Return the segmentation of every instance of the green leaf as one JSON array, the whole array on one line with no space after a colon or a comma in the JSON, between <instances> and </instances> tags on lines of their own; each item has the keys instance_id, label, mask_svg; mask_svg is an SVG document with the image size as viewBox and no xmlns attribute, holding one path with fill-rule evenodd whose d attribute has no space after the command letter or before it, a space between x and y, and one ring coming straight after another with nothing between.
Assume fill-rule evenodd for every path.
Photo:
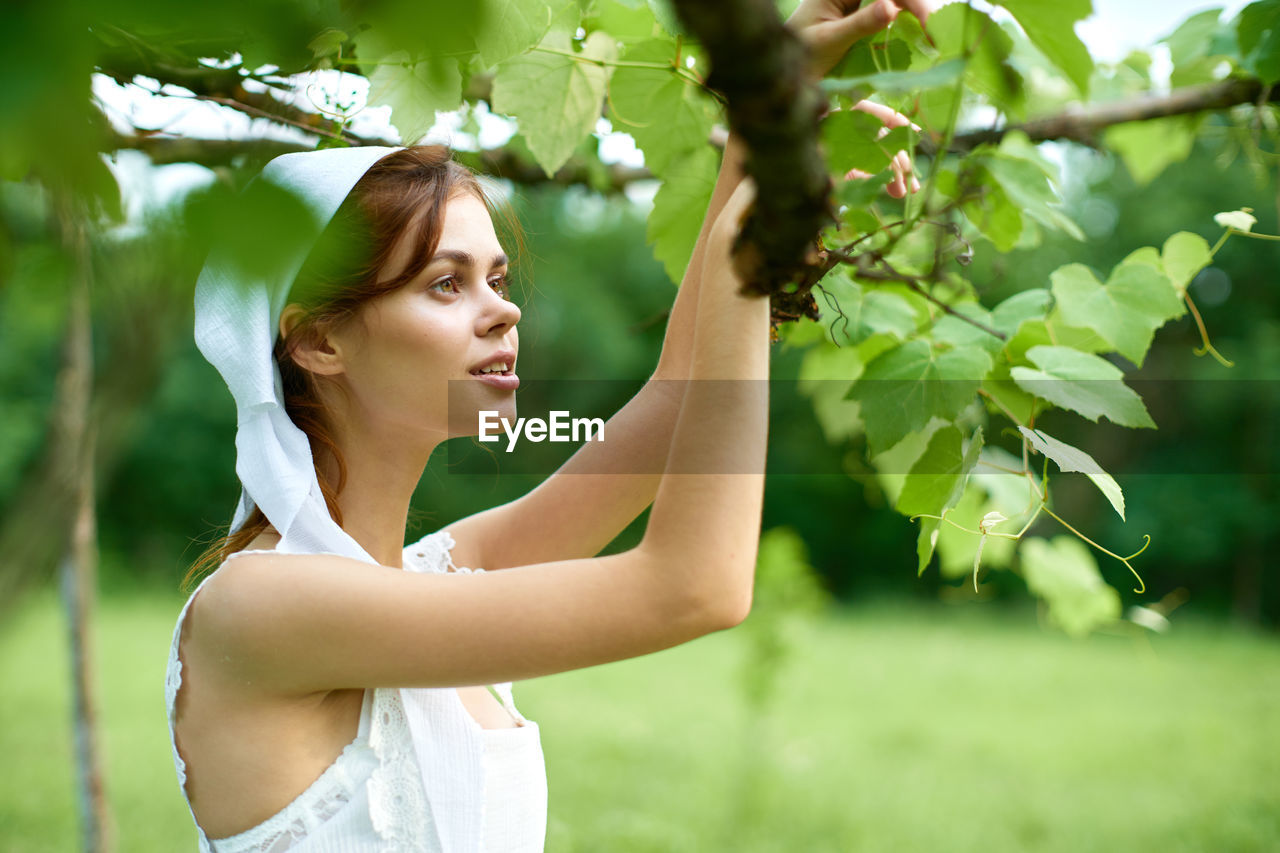
<instances>
[{"instance_id":1,"label":"green leaf","mask_svg":"<svg viewBox=\"0 0 1280 853\"><path fill-rule=\"evenodd\" d=\"M657 21L666 32L673 36L685 35L685 30L675 11L673 0L646 0L648 6Z\"/></svg>"},{"instance_id":2,"label":"green leaf","mask_svg":"<svg viewBox=\"0 0 1280 853\"><path fill-rule=\"evenodd\" d=\"M490 11L476 37L476 43L481 60L488 66L493 66L538 44L550 26L552 14L550 3L545 0L504 0L499 3L489 3Z\"/></svg>"},{"instance_id":3,"label":"green leaf","mask_svg":"<svg viewBox=\"0 0 1280 853\"><path fill-rule=\"evenodd\" d=\"M1008 62L1012 47L1012 40L986 13L962 3L952 3L935 11L929 16L928 29L943 60L967 59L965 78L970 88L986 96L1005 111L1021 114L1025 96L1022 77Z\"/></svg>"},{"instance_id":4,"label":"green leaf","mask_svg":"<svg viewBox=\"0 0 1280 853\"><path fill-rule=\"evenodd\" d=\"M907 516L922 514L937 515L956 504L963 492L966 478L977 462L983 442L982 431L978 428L966 447L962 447L963 435L957 427L949 425L939 429L932 435L924 453L916 461L908 474L895 506L896 511Z\"/></svg>"},{"instance_id":5,"label":"green leaf","mask_svg":"<svg viewBox=\"0 0 1280 853\"><path fill-rule=\"evenodd\" d=\"M1216 67L1220 61L1215 55L1215 40L1222 29L1219 20L1222 12L1222 8L1214 8L1191 16L1181 23L1174 32L1161 41L1168 45L1173 68L1170 79L1171 87L1176 88L1211 81L1215 76Z\"/></svg>"},{"instance_id":6,"label":"green leaf","mask_svg":"<svg viewBox=\"0 0 1280 853\"><path fill-rule=\"evenodd\" d=\"M958 58L943 62L933 67L915 71L888 71L867 73L856 76L830 77L821 81L820 86L826 93L862 97L870 91L892 96L905 95L939 87L954 86L966 69L964 60Z\"/></svg>"},{"instance_id":7,"label":"green leaf","mask_svg":"<svg viewBox=\"0 0 1280 853\"><path fill-rule=\"evenodd\" d=\"M629 3L618 0L596 0L583 24L588 31L603 30L620 41L629 42L653 37L657 28L657 23L652 12L644 2Z\"/></svg>"},{"instance_id":8,"label":"green leaf","mask_svg":"<svg viewBox=\"0 0 1280 853\"><path fill-rule=\"evenodd\" d=\"M406 65L384 64L390 62L410 63L410 54L406 51L397 51L383 57L369 78L368 104L377 106L386 105L391 107L391 122L397 129L405 145L412 145L423 137L435 123L436 112L453 110L462 102L461 77L455 60L433 58Z\"/></svg>"},{"instance_id":9,"label":"green leaf","mask_svg":"<svg viewBox=\"0 0 1280 853\"><path fill-rule=\"evenodd\" d=\"M496 110L515 117L535 159L550 178L565 163L583 138L592 133L601 114L607 81L607 68L582 59L609 61L615 59L616 45L606 33L592 32L583 46L580 60L564 54L573 53L571 40L567 32L553 28L541 45L563 53L532 52L513 57L499 66L492 87L493 106Z\"/></svg>"},{"instance_id":10,"label":"green leaf","mask_svg":"<svg viewBox=\"0 0 1280 853\"><path fill-rule=\"evenodd\" d=\"M1140 367L1156 330L1168 320L1180 315L1185 309L1166 276L1151 267L1141 264L1122 264L1117 266L1105 286L1099 283L1089 268L1081 264L1069 264L1051 273L1052 291L1064 319L1071 325L1092 328L1121 354Z\"/></svg>"},{"instance_id":11,"label":"green leaf","mask_svg":"<svg viewBox=\"0 0 1280 853\"><path fill-rule=\"evenodd\" d=\"M1185 160L1191 152L1202 115L1193 115L1151 119L1114 125L1105 131L1104 140L1107 146L1118 152L1138 186L1145 186L1171 164Z\"/></svg>"},{"instance_id":12,"label":"green leaf","mask_svg":"<svg viewBox=\"0 0 1280 853\"><path fill-rule=\"evenodd\" d=\"M1027 362L1026 352L1032 347L1044 345L1067 346L1085 352L1105 352L1115 348L1093 329L1068 325L1063 318L1059 307L1053 307L1046 318L1034 317L1023 321L1014 335L1005 345L1004 351L1010 363Z\"/></svg>"},{"instance_id":13,"label":"green leaf","mask_svg":"<svg viewBox=\"0 0 1280 853\"><path fill-rule=\"evenodd\" d=\"M1087 96L1089 80L1093 72L1093 61L1087 49L1073 30L1075 23L1093 14L1091 0L1056 0L1052 3L1041 0L1000 0L1001 4L1013 15L1032 42L1041 50L1048 59L1068 76L1083 95Z\"/></svg>"},{"instance_id":14,"label":"green leaf","mask_svg":"<svg viewBox=\"0 0 1280 853\"><path fill-rule=\"evenodd\" d=\"M1241 57L1241 65L1265 83L1274 83L1280 81L1280 0L1260 0L1243 9L1237 19L1237 36Z\"/></svg>"},{"instance_id":15,"label":"green leaf","mask_svg":"<svg viewBox=\"0 0 1280 853\"><path fill-rule=\"evenodd\" d=\"M852 169L858 169L869 174L876 174L887 167L897 151L911 148L908 128L903 127L895 128L881 138L876 137L885 126L876 118L862 111L850 109L832 112L823 121L821 127L821 141L826 154L829 170L839 179Z\"/></svg>"},{"instance_id":16,"label":"green leaf","mask_svg":"<svg viewBox=\"0 0 1280 853\"><path fill-rule=\"evenodd\" d=\"M1198 273L1212 262L1212 254L1208 243L1199 235L1186 231L1175 233L1166 240L1162 253L1162 261L1164 272L1177 291L1180 297L1184 294L1189 283Z\"/></svg>"},{"instance_id":17,"label":"green leaf","mask_svg":"<svg viewBox=\"0 0 1280 853\"><path fill-rule=\"evenodd\" d=\"M805 353L798 374L798 391L810 398L817 419L829 444L838 444L860 433L862 428L859 416L860 407L857 402L846 399L846 394L854 379L862 373L865 366L861 355L855 347L839 347L827 343L813 347Z\"/></svg>"},{"instance_id":18,"label":"green leaf","mask_svg":"<svg viewBox=\"0 0 1280 853\"><path fill-rule=\"evenodd\" d=\"M1050 292L1043 288L1033 288L1013 294L991 310L991 322L996 328L1010 337L1014 336L1025 321L1035 318L1043 319L1048 313L1052 299Z\"/></svg>"},{"instance_id":19,"label":"green leaf","mask_svg":"<svg viewBox=\"0 0 1280 853\"><path fill-rule=\"evenodd\" d=\"M836 266L820 282L822 292L816 296L824 323L837 342L856 345L876 334L887 333L899 340L904 340L915 333L919 320L914 308L900 295L884 288L863 286L853 281L845 270Z\"/></svg>"},{"instance_id":20,"label":"green leaf","mask_svg":"<svg viewBox=\"0 0 1280 853\"><path fill-rule=\"evenodd\" d=\"M962 202L961 209L970 222L1002 253L1011 252L1023 234L1023 216L1019 206L1013 202L1001 185L986 168L978 168L974 175L985 192L980 199Z\"/></svg>"},{"instance_id":21,"label":"green leaf","mask_svg":"<svg viewBox=\"0 0 1280 853\"><path fill-rule=\"evenodd\" d=\"M646 229L647 239L653 246L654 255L663 265L672 281L678 284L682 282L709 204L719 170L719 157L709 146L688 153L669 164L649 215Z\"/></svg>"},{"instance_id":22,"label":"green leaf","mask_svg":"<svg viewBox=\"0 0 1280 853\"><path fill-rule=\"evenodd\" d=\"M997 337L952 314L946 314L934 323L929 335L933 340L956 346L976 346L994 354L1002 349L1004 342ZM991 314L977 302L960 302L951 305L952 310L983 324L989 328L993 327Z\"/></svg>"},{"instance_id":23,"label":"green leaf","mask_svg":"<svg viewBox=\"0 0 1280 853\"><path fill-rule=\"evenodd\" d=\"M1016 366L1011 368L1011 377L1021 389L1056 405L1076 412L1095 423L1100 415L1122 426L1152 428L1156 426L1137 394L1122 382L1122 371L1101 357L1065 346L1036 346L1026 352L1039 369Z\"/></svg>"},{"instance_id":24,"label":"green leaf","mask_svg":"<svg viewBox=\"0 0 1280 853\"><path fill-rule=\"evenodd\" d=\"M987 169L1015 205L1021 209L1023 215L1051 228L1062 231L1078 240L1084 239L1083 231L1060 209L1060 201L1053 187L1055 171L1027 141L1025 136L1018 133L1010 133L1002 140L1000 150L981 158Z\"/></svg>"},{"instance_id":25,"label":"green leaf","mask_svg":"<svg viewBox=\"0 0 1280 853\"><path fill-rule=\"evenodd\" d=\"M1103 581L1096 562L1084 543L1072 536L1060 535L1052 540L1025 538L1019 551L1022 571L1031 592L1045 600L1049 608L1049 618L1072 637L1084 637L1097 628L1111 623L1120 617L1121 604L1118 592Z\"/></svg>"},{"instance_id":26,"label":"green leaf","mask_svg":"<svg viewBox=\"0 0 1280 853\"><path fill-rule=\"evenodd\" d=\"M870 454L875 455L892 446L910 433L924 427L934 415L952 421L973 399L982 378L991 367L991 355L974 346L935 351L926 340L916 339L883 353L868 364L864 374L849 392L850 398L861 401Z\"/></svg>"},{"instance_id":27,"label":"green leaf","mask_svg":"<svg viewBox=\"0 0 1280 853\"><path fill-rule=\"evenodd\" d=\"M673 159L690 150L707 146L711 128L717 116L716 106L699 88L674 71L674 67L666 69L620 67L614 72L609 85L610 119L615 130L629 132L644 153L645 163L655 174L662 175ZM665 63L674 66L677 46L671 39L653 39L634 44L626 49L623 59L629 61Z\"/></svg>"},{"instance_id":28,"label":"green leaf","mask_svg":"<svg viewBox=\"0 0 1280 853\"><path fill-rule=\"evenodd\" d=\"M932 518L922 518L921 527L917 540L918 576L922 575L931 560L939 538L941 520Z\"/></svg>"},{"instance_id":29,"label":"green leaf","mask_svg":"<svg viewBox=\"0 0 1280 853\"><path fill-rule=\"evenodd\" d=\"M1111 504L1122 520L1125 520L1125 505L1122 490L1116 481L1088 454L1039 430L1031 430L1025 427L1019 426L1019 431L1031 444L1033 448L1053 461L1063 473L1074 472L1084 473L1097 487Z\"/></svg>"},{"instance_id":30,"label":"green leaf","mask_svg":"<svg viewBox=\"0 0 1280 853\"><path fill-rule=\"evenodd\" d=\"M886 45L885 37L859 39L846 53L827 75L828 80L860 78L880 73L881 69L900 69L908 67L911 60L911 49L907 43L899 38L889 37Z\"/></svg>"}]
</instances>

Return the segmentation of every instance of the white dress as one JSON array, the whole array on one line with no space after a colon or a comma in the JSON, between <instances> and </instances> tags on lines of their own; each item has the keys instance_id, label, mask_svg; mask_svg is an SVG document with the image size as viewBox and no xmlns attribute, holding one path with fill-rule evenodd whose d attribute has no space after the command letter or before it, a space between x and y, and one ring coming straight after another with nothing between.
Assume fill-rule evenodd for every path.
<instances>
[{"instance_id":1,"label":"white dress","mask_svg":"<svg viewBox=\"0 0 1280 853\"><path fill-rule=\"evenodd\" d=\"M227 838L209 839L193 816L200 853L364 853L368 851L423 851L427 853L542 853L545 838L547 803L545 768L537 723L523 717L515 707L509 683L493 685L520 726L485 730L471 717L454 688L368 688L364 694L357 735L322 774L282 810L256 826ZM204 578L183 607L174 630L165 682L171 745L180 788L186 801L186 768L174 736L176 699L182 683L179 644L183 620L194 598L213 573ZM449 553L455 542L441 530L404 549L404 569L417 572L480 571L454 566Z\"/></svg>"}]
</instances>

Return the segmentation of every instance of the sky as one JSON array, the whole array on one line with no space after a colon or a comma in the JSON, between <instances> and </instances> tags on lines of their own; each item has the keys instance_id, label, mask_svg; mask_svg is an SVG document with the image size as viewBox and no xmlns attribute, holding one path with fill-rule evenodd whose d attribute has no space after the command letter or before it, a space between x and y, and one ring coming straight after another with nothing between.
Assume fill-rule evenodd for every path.
<instances>
[{"instance_id":1,"label":"sky","mask_svg":"<svg viewBox=\"0 0 1280 853\"><path fill-rule=\"evenodd\" d=\"M275 137L307 141L308 135L261 120L254 121L235 110L207 102L157 96L138 85L122 87L106 77L95 75L93 90L123 132L131 131L127 121L144 128L162 128L172 134L204 138L231 138L252 134L269 134ZM1205 0L1093 0L1094 14L1077 24L1076 32L1096 59L1103 62L1121 60L1131 49L1148 46L1169 33L1182 21L1197 11L1220 7L1230 17L1247 4L1247 0L1228 0L1216 3ZM112 166L120 180L131 219L146 205L157 203L211 179L208 169L192 164L177 164L156 168L139 152L121 152ZM501 146L515 131L513 122L489 114L481 107L479 140L459 131L461 120L457 113L440 113L427 141L443 141L463 149ZM324 71L314 76L308 94L323 106L326 95L339 101L363 103L368 87L363 77ZM607 120L600 119L601 159L642 166L643 157L626 134L611 132ZM389 123L389 107L371 107L358 112L351 127L355 132L398 140L398 134ZM1168 73L1168 60L1157 50L1152 70L1155 77ZM636 201L652 197L653 187L639 192Z\"/></svg>"}]
</instances>

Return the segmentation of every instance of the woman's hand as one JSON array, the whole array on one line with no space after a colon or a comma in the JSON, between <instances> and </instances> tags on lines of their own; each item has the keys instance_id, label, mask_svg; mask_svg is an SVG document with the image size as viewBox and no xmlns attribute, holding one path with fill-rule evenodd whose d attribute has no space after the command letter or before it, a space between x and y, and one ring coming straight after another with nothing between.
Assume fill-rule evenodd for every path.
<instances>
[{"instance_id":1,"label":"woman's hand","mask_svg":"<svg viewBox=\"0 0 1280 853\"><path fill-rule=\"evenodd\" d=\"M883 30L894 20L903 8L915 15L924 26L935 0L877 0L865 6L860 0L803 0L786 22L810 49L810 74L819 80L835 67L854 43ZM909 182L911 192L919 192L920 184L912 174L911 161L905 151L898 151L891 164L894 176L887 188L890 197L901 198L907 194ZM866 112L880 119L885 126L884 134L893 128L910 124L909 120L900 113L874 102L863 100L854 105L854 109ZM850 170L845 179L870 177L866 172Z\"/></svg>"},{"instance_id":2,"label":"woman's hand","mask_svg":"<svg viewBox=\"0 0 1280 853\"><path fill-rule=\"evenodd\" d=\"M903 198L907 192L907 179L909 176L911 193L918 192L921 188L918 180L913 174L912 162L906 151L898 151L891 162L893 176L887 187L888 194L894 198ZM893 128L910 125L917 132L922 129L913 123L904 115L888 107L869 100L863 100L853 105L853 109L865 112L879 119L884 126L878 136L883 137ZM870 173L853 168L845 176L846 180L861 179L871 177Z\"/></svg>"},{"instance_id":3,"label":"woman's hand","mask_svg":"<svg viewBox=\"0 0 1280 853\"><path fill-rule=\"evenodd\" d=\"M855 42L885 29L897 16L903 8L915 15L923 27L935 4L933 0L878 0L864 6L860 0L803 0L786 22L808 46L811 56L810 72L820 80L835 66Z\"/></svg>"}]
</instances>

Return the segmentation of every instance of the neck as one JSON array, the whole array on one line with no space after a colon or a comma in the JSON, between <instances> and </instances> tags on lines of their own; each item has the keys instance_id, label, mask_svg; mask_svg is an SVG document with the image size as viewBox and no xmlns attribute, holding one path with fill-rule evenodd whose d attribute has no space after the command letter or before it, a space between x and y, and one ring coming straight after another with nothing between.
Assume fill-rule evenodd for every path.
<instances>
[{"instance_id":1,"label":"neck","mask_svg":"<svg viewBox=\"0 0 1280 853\"><path fill-rule=\"evenodd\" d=\"M346 465L346 481L336 500L342 514L342 528L380 564L400 568L410 501L433 450L442 438L424 441L420 432L411 437L362 425L347 425L335 435ZM332 467L330 482L336 483L336 464Z\"/></svg>"}]
</instances>

